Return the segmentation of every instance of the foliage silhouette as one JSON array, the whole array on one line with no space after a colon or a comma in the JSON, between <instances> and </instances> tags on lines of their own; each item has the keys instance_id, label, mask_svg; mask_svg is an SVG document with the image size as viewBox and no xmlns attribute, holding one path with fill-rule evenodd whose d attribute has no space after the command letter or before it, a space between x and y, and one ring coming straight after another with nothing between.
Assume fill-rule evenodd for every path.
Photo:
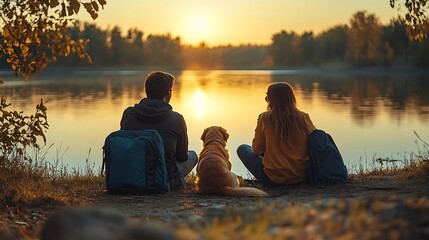
<instances>
[{"instance_id":1,"label":"foliage silhouette","mask_svg":"<svg viewBox=\"0 0 429 240\"><path fill-rule=\"evenodd\" d=\"M90 1L66 0L60 2L60 0L24 0L20 1L8 0L1 0L0 3L1 8L0 17L3 23L0 45L0 57L4 57L6 61L15 72L20 74L27 79L31 75L43 69L50 63L57 60L60 56L67 56L71 53L77 53L80 58L84 58L91 63L91 58L85 51L85 46L88 41L83 39L73 39L68 31L68 25L74 21L71 17L77 14L83 6L94 20L98 17L97 11L106 4L106 0Z\"/></svg>"},{"instance_id":2,"label":"foliage silhouette","mask_svg":"<svg viewBox=\"0 0 429 240\"><path fill-rule=\"evenodd\" d=\"M27 154L27 147L33 147L40 150L39 144L37 142L38 138L42 138L43 142L46 143L45 130L47 130L49 126L47 120L47 110L42 101L36 107L35 114L29 116L23 115L23 112L14 111L10 111L7 109L11 104L7 103L5 99L2 96L0 104L0 151L0 164L2 165L8 159L20 159L24 161L31 161Z\"/></svg>"}]
</instances>

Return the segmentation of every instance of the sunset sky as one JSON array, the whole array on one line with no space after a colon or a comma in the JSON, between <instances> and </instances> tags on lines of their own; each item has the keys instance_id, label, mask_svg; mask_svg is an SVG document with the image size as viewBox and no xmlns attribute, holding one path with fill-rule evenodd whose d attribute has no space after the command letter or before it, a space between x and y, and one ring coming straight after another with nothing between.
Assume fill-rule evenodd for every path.
<instances>
[{"instance_id":1,"label":"sunset sky","mask_svg":"<svg viewBox=\"0 0 429 240\"><path fill-rule=\"evenodd\" d=\"M300 33L307 31L312 31L316 34L337 24L347 24L354 13L360 10L365 10L370 13L375 13L380 19L383 24L388 23L390 19L398 15L398 10L390 7L389 0L215 0L120 0L108 0L104 10L100 11L99 18L94 22L103 28L111 27L118 25L124 31L135 27L143 31L145 35L170 33L173 37L180 36L183 44L197 44L203 40L209 45L250 43L259 44L266 44L270 43L272 35L282 30L293 31ZM86 21L92 21L87 12L81 11L78 19Z\"/></svg>"}]
</instances>

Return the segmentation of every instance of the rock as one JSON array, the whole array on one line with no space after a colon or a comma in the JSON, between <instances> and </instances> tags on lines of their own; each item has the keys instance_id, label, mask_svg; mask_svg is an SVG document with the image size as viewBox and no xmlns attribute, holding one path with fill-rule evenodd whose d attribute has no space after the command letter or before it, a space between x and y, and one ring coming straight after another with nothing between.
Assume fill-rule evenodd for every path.
<instances>
[{"instance_id":1,"label":"rock","mask_svg":"<svg viewBox=\"0 0 429 240\"><path fill-rule=\"evenodd\" d=\"M187 221L190 226L194 226L193 225L201 223L204 220L202 216L195 215L191 215L187 217Z\"/></svg>"},{"instance_id":2,"label":"rock","mask_svg":"<svg viewBox=\"0 0 429 240\"><path fill-rule=\"evenodd\" d=\"M227 209L225 205L217 204L219 205L216 205L212 206L207 209L206 209L205 213L207 216L214 217L220 217L224 215Z\"/></svg>"},{"instance_id":3,"label":"rock","mask_svg":"<svg viewBox=\"0 0 429 240\"><path fill-rule=\"evenodd\" d=\"M127 218L117 211L112 209L89 207L69 207L58 211L48 219L42 229L41 236L41 240L91 240L95 239L100 240L126 240L149 239L161 239L166 240L175 239L173 232L168 228L162 227L153 223L146 222L138 224L138 223L129 221Z\"/></svg>"}]
</instances>

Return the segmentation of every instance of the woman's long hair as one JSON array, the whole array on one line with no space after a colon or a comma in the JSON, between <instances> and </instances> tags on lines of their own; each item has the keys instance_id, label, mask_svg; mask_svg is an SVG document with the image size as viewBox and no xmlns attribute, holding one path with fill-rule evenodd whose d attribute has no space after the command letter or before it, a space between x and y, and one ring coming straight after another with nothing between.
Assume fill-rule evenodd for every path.
<instances>
[{"instance_id":1,"label":"woman's long hair","mask_svg":"<svg viewBox=\"0 0 429 240\"><path fill-rule=\"evenodd\" d=\"M268 118L269 123L273 126L275 132L290 148L294 147L296 142L295 139L302 137L306 137L310 131L310 127L305 118L305 114L298 109L296 105L296 100L294 92L291 86L288 83L282 82L269 85L266 100L267 100L269 113Z\"/></svg>"}]
</instances>

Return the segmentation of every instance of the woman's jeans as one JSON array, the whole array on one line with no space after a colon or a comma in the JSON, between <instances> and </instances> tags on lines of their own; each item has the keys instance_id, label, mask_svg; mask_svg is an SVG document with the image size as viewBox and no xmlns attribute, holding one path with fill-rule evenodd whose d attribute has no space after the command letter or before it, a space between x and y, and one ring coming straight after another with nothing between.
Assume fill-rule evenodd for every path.
<instances>
[{"instance_id":1,"label":"woman's jeans","mask_svg":"<svg viewBox=\"0 0 429 240\"><path fill-rule=\"evenodd\" d=\"M242 144L237 148L237 152L238 156L250 173L256 178L258 182L265 186L273 187L282 186L282 185L272 182L268 177L263 170L264 167L263 167L262 163L263 157L259 155L255 155L252 150L251 146L250 146L246 144Z\"/></svg>"}]
</instances>

